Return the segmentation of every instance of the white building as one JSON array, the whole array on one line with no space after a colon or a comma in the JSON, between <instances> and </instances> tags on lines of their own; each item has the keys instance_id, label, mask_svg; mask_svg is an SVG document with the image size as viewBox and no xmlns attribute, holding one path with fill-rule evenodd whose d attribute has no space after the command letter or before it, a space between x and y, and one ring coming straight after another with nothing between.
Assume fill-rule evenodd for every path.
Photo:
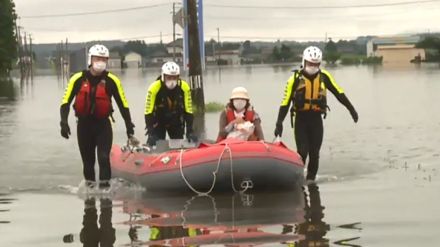
<instances>
[{"instance_id":1,"label":"white building","mask_svg":"<svg viewBox=\"0 0 440 247\"><path fill-rule=\"evenodd\" d=\"M175 50L176 57L179 56L183 56L183 39L177 39L173 42L171 42L166 45L166 47L168 54L171 54L171 57Z\"/></svg>"},{"instance_id":2,"label":"white building","mask_svg":"<svg viewBox=\"0 0 440 247\"><path fill-rule=\"evenodd\" d=\"M241 61L240 57L240 53L238 49L236 50L231 50L217 51L215 55L219 60L227 61L225 62L229 65L239 65Z\"/></svg>"},{"instance_id":3,"label":"white building","mask_svg":"<svg viewBox=\"0 0 440 247\"><path fill-rule=\"evenodd\" d=\"M108 62L108 68L111 69L120 69L121 67L121 57L120 57L118 52L110 52L110 56Z\"/></svg>"},{"instance_id":4,"label":"white building","mask_svg":"<svg viewBox=\"0 0 440 247\"><path fill-rule=\"evenodd\" d=\"M142 58L140 54L134 52L130 52L125 55L124 64L126 68L137 68L141 67L142 63Z\"/></svg>"},{"instance_id":5,"label":"white building","mask_svg":"<svg viewBox=\"0 0 440 247\"><path fill-rule=\"evenodd\" d=\"M420 36L394 36L392 37L378 37L374 38L367 42L367 56L370 57L374 56L377 57L383 57L383 63L410 63L413 59L425 60L425 50L420 48L416 48L415 46L420 40Z\"/></svg>"}]
</instances>

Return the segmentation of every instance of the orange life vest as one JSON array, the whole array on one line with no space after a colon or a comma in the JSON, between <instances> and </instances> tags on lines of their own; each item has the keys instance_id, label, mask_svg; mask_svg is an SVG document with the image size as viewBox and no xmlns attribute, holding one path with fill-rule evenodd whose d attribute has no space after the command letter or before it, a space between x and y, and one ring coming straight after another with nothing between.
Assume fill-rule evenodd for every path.
<instances>
[{"instance_id":1,"label":"orange life vest","mask_svg":"<svg viewBox=\"0 0 440 247\"><path fill-rule=\"evenodd\" d=\"M247 108L244 114L244 118L243 119L252 123L254 123L255 113L252 107L251 106ZM227 106L225 110L227 122L227 125L236 119L234 112L234 111L231 107ZM248 141L257 141L259 140L255 133L256 130L254 130L254 132L248 139ZM226 139L220 136L217 138L217 142L219 142Z\"/></svg>"},{"instance_id":2,"label":"orange life vest","mask_svg":"<svg viewBox=\"0 0 440 247\"><path fill-rule=\"evenodd\" d=\"M103 119L109 117L111 113L112 109L111 99L107 93L105 80L101 80L95 87L92 87L89 81L86 78L82 83L80 89L77 94L75 98L74 108L77 116L82 117L93 116L99 119Z\"/></svg>"},{"instance_id":3,"label":"orange life vest","mask_svg":"<svg viewBox=\"0 0 440 247\"><path fill-rule=\"evenodd\" d=\"M322 77L321 72L314 78L313 82L304 76L299 76L296 88L294 92L294 107L295 111L311 111L320 112L325 114L327 109L327 100L326 98L327 90L323 81L321 81Z\"/></svg>"}]
</instances>

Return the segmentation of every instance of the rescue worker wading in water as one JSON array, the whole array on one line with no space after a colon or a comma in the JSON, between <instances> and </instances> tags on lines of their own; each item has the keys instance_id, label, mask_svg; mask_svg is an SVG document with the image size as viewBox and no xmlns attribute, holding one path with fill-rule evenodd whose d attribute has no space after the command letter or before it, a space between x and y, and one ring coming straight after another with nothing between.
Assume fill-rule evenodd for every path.
<instances>
[{"instance_id":1,"label":"rescue worker wading in water","mask_svg":"<svg viewBox=\"0 0 440 247\"><path fill-rule=\"evenodd\" d=\"M188 83L180 78L180 67L174 62L166 62L162 67L161 72L161 76L149 86L146 98L145 117L146 128L147 130L146 135L148 135L147 144L151 146L156 145L156 140L164 140L167 132L171 139L183 139L184 131L186 125L186 138L190 141L197 142L197 138L193 132L193 115L191 93Z\"/></svg>"},{"instance_id":2,"label":"rescue worker wading in water","mask_svg":"<svg viewBox=\"0 0 440 247\"><path fill-rule=\"evenodd\" d=\"M237 125L244 123L246 121L248 121L254 125L254 133L249 136L248 140L253 141L260 140L264 140L264 137L261 125L261 120L258 114L254 110L250 103L250 99L247 90L243 87L237 87L232 90L231 96L229 102L226 106L226 109L221 113L219 121L219 131L217 139L217 143L227 138L228 134L233 131L237 130Z\"/></svg>"},{"instance_id":3,"label":"rescue worker wading in water","mask_svg":"<svg viewBox=\"0 0 440 247\"><path fill-rule=\"evenodd\" d=\"M68 140L70 133L70 129L68 123L68 118L70 105L75 97L75 102L73 106L77 119L77 131L78 143L83 163L83 171L87 186L93 186L95 179L95 173L94 169L95 161L95 153L97 148L97 154L99 166L99 188L107 188L110 186L109 181L111 177L111 172L109 155L111 150L113 134L110 119L113 110L111 99L113 97L117 104L125 123L127 135L132 144L136 145L139 142L133 137L134 133L134 126L131 120L129 108L120 80L113 74L105 70L109 56L109 51L105 46L97 44L91 47L88 54L88 69L77 73L72 76L68 84L60 107L61 121L61 135Z\"/></svg>"},{"instance_id":4,"label":"rescue worker wading in water","mask_svg":"<svg viewBox=\"0 0 440 247\"><path fill-rule=\"evenodd\" d=\"M293 104L292 113L295 113L295 123L294 130L297 149L305 164L308 156L309 160L307 170L307 174L306 178L308 182L314 181L316 177L319 165L319 154L323 138L323 123L321 114L325 116L327 108L327 104L326 93L327 89L334 94L338 101L344 105L349 111L354 121L358 122L358 114L344 93L343 89L337 85L331 74L327 71L319 68L322 61L322 53L319 48L312 46L305 49L303 53L303 58L302 69L298 71L296 70L293 75L289 78L285 89L284 98L280 107L276 124L276 128L274 132L275 136L281 136L283 129L282 123L288 112L291 101Z\"/></svg>"}]
</instances>

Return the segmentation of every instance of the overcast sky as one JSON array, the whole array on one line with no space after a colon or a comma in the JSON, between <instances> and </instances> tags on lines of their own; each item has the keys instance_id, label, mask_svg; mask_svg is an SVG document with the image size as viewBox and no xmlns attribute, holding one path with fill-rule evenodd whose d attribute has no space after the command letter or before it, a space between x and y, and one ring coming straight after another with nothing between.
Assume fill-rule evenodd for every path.
<instances>
[{"instance_id":1,"label":"overcast sky","mask_svg":"<svg viewBox=\"0 0 440 247\"><path fill-rule=\"evenodd\" d=\"M205 39L217 38L217 28L219 28L221 41L230 40L277 40L324 40L326 35L334 40L352 38L364 35L389 35L419 32L440 32L440 0L317 0L313 1L301 0L294 1L290 0L204 0L204 19ZM172 24L171 20L172 0L14 0L17 14L21 17L19 23L25 31L32 34L35 43L43 43L56 42L68 38L70 42L76 42L93 40L130 39L144 36L146 42L151 43L160 41L159 35L162 31L164 43L172 40ZM57 15L96 12L131 8L130 10L98 14L65 16L61 17L42 17L42 15ZM181 29L177 27L177 33L182 33ZM181 6L182 0L177 0L178 4ZM309 7L301 9L297 7ZM371 7L365 5L376 5Z\"/></svg>"}]
</instances>

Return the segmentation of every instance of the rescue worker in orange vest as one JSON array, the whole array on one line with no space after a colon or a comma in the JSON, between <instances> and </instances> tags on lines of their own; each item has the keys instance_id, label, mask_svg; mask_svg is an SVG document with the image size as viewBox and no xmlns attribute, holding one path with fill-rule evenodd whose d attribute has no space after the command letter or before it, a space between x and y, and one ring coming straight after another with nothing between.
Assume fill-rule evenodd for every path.
<instances>
[{"instance_id":1,"label":"rescue worker in orange vest","mask_svg":"<svg viewBox=\"0 0 440 247\"><path fill-rule=\"evenodd\" d=\"M320 49L311 45L304 50L301 70L295 70L293 74L288 80L285 90L284 97L279 110L275 131L274 132L275 136L281 136L283 131L283 122L288 112L290 104L293 104L291 111L295 116L295 121L294 130L297 149L305 164L308 156L309 160L307 170L307 174L306 178L308 182L313 182L316 178L319 165L319 154L323 138L323 128L322 115L325 117L327 109L327 89L334 94L338 101L344 105L349 111L355 123L358 121L358 115L355 109L346 96L342 88L338 86L330 73L324 69L320 69L320 65L322 61L322 53Z\"/></svg>"},{"instance_id":2,"label":"rescue worker in orange vest","mask_svg":"<svg viewBox=\"0 0 440 247\"><path fill-rule=\"evenodd\" d=\"M111 99L114 98L125 122L127 136L133 145L139 143L134 136L134 124L132 123L128 104L119 78L106 70L109 53L108 49L104 45L96 44L89 49L88 56L88 69L74 74L70 79L63 98L60 109L61 120L60 124L62 137L68 139L70 135L70 128L68 124L68 118L70 105L75 97L75 102L73 106L75 114L78 119L77 130L78 143L83 164L83 173L87 186L93 186L95 181L95 173L94 169L96 148L99 166L99 188L107 188L110 186L109 181L111 177L111 172L109 156L112 144L113 135L110 117L113 111Z\"/></svg>"},{"instance_id":3,"label":"rescue worker in orange vest","mask_svg":"<svg viewBox=\"0 0 440 247\"><path fill-rule=\"evenodd\" d=\"M183 139L184 131L186 126L186 138L190 141L197 142L197 138L193 132L193 116L191 90L187 82L180 78L180 67L174 62L166 62L162 67L160 76L149 86L145 105L145 120L148 138L146 143L151 146L156 145L156 140L164 140L167 132L171 139Z\"/></svg>"},{"instance_id":4,"label":"rescue worker in orange vest","mask_svg":"<svg viewBox=\"0 0 440 247\"><path fill-rule=\"evenodd\" d=\"M250 98L247 90L243 87L237 87L232 90L232 93L229 102L226 106L225 110L221 112L219 123L219 131L217 139L217 143L227 138L228 134L236 130L238 125L243 123L247 121L254 125L254 131L247 140L253 141L258 140L264 140L264 137L261 124L261 120L258 114L254 110L250 102Z\"/></svg>"}]
</instances>

